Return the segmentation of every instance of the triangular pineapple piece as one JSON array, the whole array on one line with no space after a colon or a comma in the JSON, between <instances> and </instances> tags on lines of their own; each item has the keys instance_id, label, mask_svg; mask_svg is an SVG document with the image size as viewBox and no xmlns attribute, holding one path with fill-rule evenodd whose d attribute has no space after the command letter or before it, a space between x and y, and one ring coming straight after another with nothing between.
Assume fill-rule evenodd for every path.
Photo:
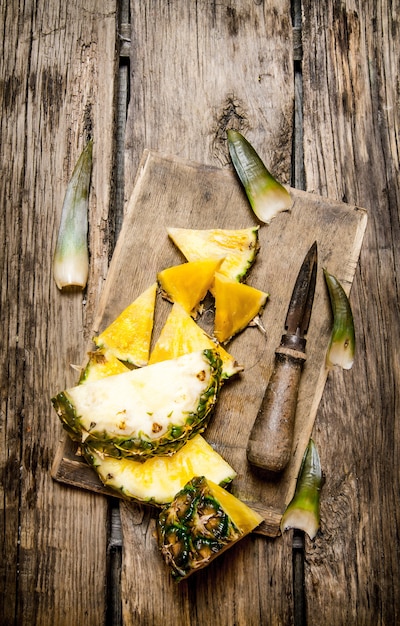
<instances>
[{"instance_id":1,"label":"triangular pineapple piece","mask_svg":"<svg viewBox=\"0 0 400 626\"><path fill-rule=\"evenodd\" d=\"M222 363L222 380L227 379L241 371L243 371L243 367L238 364L234 358L221 346L217 347L215 341L207 335L203 329L196 323L180 304L175 303L172 308L164 325L157 341L150 355L149 364L176 358L184 354L204 349L218 349Z\"/></svg>"},{"instance_id":2,"label":"triangular pineapple piece","mask_svg":"<svg viewBox=\"0 0 400 626\"><path fill-rule=\"evenodd\" d=\"M248 285L232 281L217 272L214 283L215 309L214 334L218 342L222 343L226 342L238 333L246 328L249 324L260 312L265 305L268 294L253 287Z\"/></svg>"},{"instance_id":3,"label":"triangular pineapple piece","mask_svg":"<svg viewBox=\"0 0 400 626\"><path fill-rule=\"evenodd\" d=\"M177 493L173 502L162 509L157 522L157 532L159 547L165 561L169 566L173 578L178 582L195 572L207 566L218 556L252 531L263 521L262 516L224 489L203 476L197 476L187 483L183 489Z\"/></svg>"},{"instance_id":4,"label":"triangular pineapple piece","mask_svg":"<svg viewBox=\"0 0 400 626\"><path fill-rule=\"evenodd\" d=\"M111 353L105 354L104 350L99 349L89 353L89 359L87 364L83 370L80 377L79 382L81 384L104 378L129 371L129 368L112 354Z\"/></svg>"},{"instance_id":5,"label":"triangular pineapple piece","mask_svg":"<svg viewBox=\"0 0 400 626\"><path fill-rule=\"evenodd\" d=\"M219 272L231 280L240 281L244 279L255 260L259 247L258 234L259 226L245 229L230 230L218 229L201 230L178 228L167 228L168 235L183 254L189 262L207 258L224 259Z\"/></svg>"},{"instance_id":6,"label":"triangular pineapple piece","mask_svg":"<svg viewBox=\"0 0 400 626\"><path fill-rule=\"evenodd\" d=\"M193 262L189 262L167 268L157 274L157 279L163 291L163 296L172 302L179 303L191 316L196 317L198 311L199 305L206 295L213 283L215 273L221 266L223 259L214 259L198 260Z\"/></svg>"},{"instance_id":7,"label":"triangular pineapple piece","mask_svg":"<svg viewBox=\"0 0 400 626\"><path fill-rule=\"evenodd\" d=\"M218 484L224 485L232 481L237 474L233 469L212 447L201 435L196 435L172 456L156 456L143 462L130 459L117 459L99 454L88 446L84 446L84 454L86 459L96 470L103 484L117 491L125 497L158 505L164 505L172 501L177 493L195 476L204 475L209 479Z\"/></svg>"},{"instance_id":8,"label":"triangular pineapple piece","mask_svg":"<svg viewBox=\"0 0 400 626\"><path fill-rule=\"evenodd\" d=\"M117 358L139 367L145 366L148 362L153 325L157 283L154 283L140 295L99 335L93 339L96 346L104 350L107 355L111 354Z\"/></svg>"}]
</instances>

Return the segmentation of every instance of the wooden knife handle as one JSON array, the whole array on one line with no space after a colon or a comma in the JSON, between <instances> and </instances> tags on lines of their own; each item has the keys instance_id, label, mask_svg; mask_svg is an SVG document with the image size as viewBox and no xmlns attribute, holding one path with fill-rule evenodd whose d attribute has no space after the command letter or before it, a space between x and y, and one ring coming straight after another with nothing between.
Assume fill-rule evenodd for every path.
<instances>
[{"instance_id":1,"label":"wooden knife handle","mask_svg":"<svg viewBox=\"0 0 400 626\"><path fill-rule=\"evenodd\" d=\"M289 460L292 448L295 417L299 385L304 362L306 358L305 353L291 348L279 346L275 353L275 359L274 368L271 376L260 408L251 431L247 447L247 457L250 464L264 471L276 473L281 472L286 466Z\"/></svg>"}]
</instances>

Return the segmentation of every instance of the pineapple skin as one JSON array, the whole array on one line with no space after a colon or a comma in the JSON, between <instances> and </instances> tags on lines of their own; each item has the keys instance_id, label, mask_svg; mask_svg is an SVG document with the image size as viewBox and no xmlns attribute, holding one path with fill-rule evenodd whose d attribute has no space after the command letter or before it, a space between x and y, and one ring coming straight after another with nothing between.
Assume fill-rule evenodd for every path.
<instances>
[{"instance_id":1,"label":"pineapple skin","mask_svg":"<svg viewBox=\"0 0 400 626\"><path fill-rule=\"evenodd\" d=\"M159 548L164 560L169 567L173 579L178 582L208 565L212 560L247 534L237 526L218 500L213 494L208 482L204 476L198 476L191 479L178 494L170 505L164 507L160 513L157 522L157 535Z\"/></svg>"},{"instance_id":2,"label":"pineapple skin","mask_svg":"<svg viewBox=\"0 0 400 626\"><path fill-rule=\"evenodd\" d=\"M61 392L51 399L53 406L65 429L73 440L90 445L97 453L118 458L131 458L139 460L158 455L171 455L177 451L193 436L204 431L206 427L212 410L217 400L221 384L221 378L222 362L217 352L210 350L203 350L204 358L209 362L212 372L209 384L200 397L197 409L188 415L184 424L180 425L171 424L166 432L158 438L150 440L139 435L131 438L121 437L106 431L84 431L80 422L80 417L68 395L68 390Z\"/></svg>"}]
</instances>

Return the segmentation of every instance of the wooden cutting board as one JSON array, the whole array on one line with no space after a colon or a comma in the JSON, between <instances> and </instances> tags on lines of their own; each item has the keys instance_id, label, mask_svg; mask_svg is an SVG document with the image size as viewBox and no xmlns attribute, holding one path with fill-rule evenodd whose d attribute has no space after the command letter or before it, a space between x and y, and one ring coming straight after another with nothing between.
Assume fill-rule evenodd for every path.
<instances>
[{"instance_id":1,"label":"wooden cutting board","mask_svg":"<svg viewBox=\"0 0 400 626\"><path fill-rule=\"evenodd\" d=\"M267 334L252 326L231 341L227 348L244 368L243 374L225 384L215 411L204 436L238 473L231 487L232 492L263 515L265 521L256 532L270 536L278 536L280 517L293 494L303 454L310 437L327 376L325 357L332 326L331 309L322 270L324 266L340 280L349 295L367 222L366 210L291 188L294 203L291 211L279 214L270 225L259 225L260 250L255 264L248 275L247 283L271 294L261 319ZM145 150L101 298L93 334L103 330L122 310L155 281L157 272L185 260L167 236L166 227L239 229L250 227L258 224L234 171L209 167ZM307 337L307 357L300 386L293 448L290 462L284 473L275 480L260 479L249 467L246 458L247 441L272 369L275 348L279 345L288 304L297 274L306 253L315 240L318 245L318 275L313 310ZM114 492L103 487L94 472L79 456L77 446L66 437L61 443L51 472L55 479L68 484L116 496ZM171 306L157 294L153 344L157 338ZM209 328L210 316L208 311L198 323ZM333 421L338 407L331 407Z\"/></svg>"}]
</instances>

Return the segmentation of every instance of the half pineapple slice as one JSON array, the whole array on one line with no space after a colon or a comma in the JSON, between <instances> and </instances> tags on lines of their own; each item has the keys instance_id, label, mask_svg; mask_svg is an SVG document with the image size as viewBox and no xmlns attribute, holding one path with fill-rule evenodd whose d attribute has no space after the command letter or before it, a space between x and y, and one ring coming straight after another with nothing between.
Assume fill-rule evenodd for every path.
<instances>
[{"instance_id":1,"label":"half pineapple slice","mask_svg":"<svg viewBox=\"0 0 400 626\"><path fill-rule=\"evenodd\" d=\"M214 350L202 350L173 359L74 387L60 393L52 399L53 406L72 438L110 456L142 458L159 454L169 454L175 452L191 437L204 430L208 417L218 398L221 375L221 362L218 352Z\"/></svg>"},{"instance_id":2,"label":"half pineapple slice","mask_svg":"<svg viewBox=\"0 0 400 626\"><path fill-rule=\"evenodd\" d=\"M219 269L224 259L207 259L198 261L184 263L176 266L169 267L158 273L157 279L162 289L163 297L175 303L179 303L192 317L196 318L200 304L213 284L215 272Z\"/></svg>"},{"instance_id":3,"label":"half pineapple slice","mask_svg":"<svg viewBox=\"0 0 400 626\"><path fill-rule=\"evenodd\" d=\"M147 289L133 302L99 335L93 338L94 343L106 353L112 355L120 360L139 367L145 366L148 361L152 333L154 320L154 314L157 283L154 283Z\"/></svg>"},{"instance_id":4,"label":"half pineapple slice","mask_svg":"<svg viewBox=\"0 0 400 626\"><path fill-rule=\"evenodd\" d=\"M236 473L232 468L204 439L201 435L196 435L190 440L177 452L171 456L159 456L150 458L143 462L126 459L117 459L99 454L88 446L84 446L84 455L89 464L94 467L103 483L107 486L117 491L125 497L156 505L163 505L170 503L187 482L197 475L203 474L209 479L218 484L224 485L235 479Z\"/></svg>"},{"instance_id":5,"label":"half pineapple slice","mask_svg":"<svg viewBox=\"0 0 400 626\"><path fill-rule=\"evenodd\" d=\"M235 335L246 328L249 324L260 312L265 305L269 294L248 285L231 281L221 274L217 273L215 276L214 288L215 302L215 311L214 334L219 343L223 343L228 341Z\"/></svg>"},{"instance_id":6,"label":"half pineapple slice","mask_svg":"<svg viewBox=\"0 0 400 626\"><path fill-rule=\"evenodd\" d=\"M163 508L159 516L157 527L158 541L161 552L171 571L173 578L177 581L184 579L194 572L209 565L211 561L258 526L264 520L261 516L224 489L202 476L194 478L178 493L171 504Z\"/></svg>"},{"instance_id":7,"label":"half pineapple slice","mask_svg":"<svg viewBox=\"0 0 400 626\"><path fill-rule=\"evenodd\" d=\"M219 272L231 280L243 281L255 260L259 247L258 234L259 226L250 228L233 230L216 229L206 230L199 230L179 228L167 228L168 235L183 254L188 261L194 261L208 259L224 259Z\"/></svg>"},{"instance_id":8,"label":"half pineapple slice","mask_svg":"<svg viewBox=\"0 0 400 626\"><path fill-rule=\"evenodd\" d=\"M221 345L217 347L215 341L209 337L184 309L182 306L177 303L173 305L156 343L150 355L149 364L179 357L181 355L204 349L218 349L219 354L222 361L222 372L221 376L222 380L227 379L242 371L243 367L238 364L234 357L229 354Z\"/></svg>"}]
</instances>

